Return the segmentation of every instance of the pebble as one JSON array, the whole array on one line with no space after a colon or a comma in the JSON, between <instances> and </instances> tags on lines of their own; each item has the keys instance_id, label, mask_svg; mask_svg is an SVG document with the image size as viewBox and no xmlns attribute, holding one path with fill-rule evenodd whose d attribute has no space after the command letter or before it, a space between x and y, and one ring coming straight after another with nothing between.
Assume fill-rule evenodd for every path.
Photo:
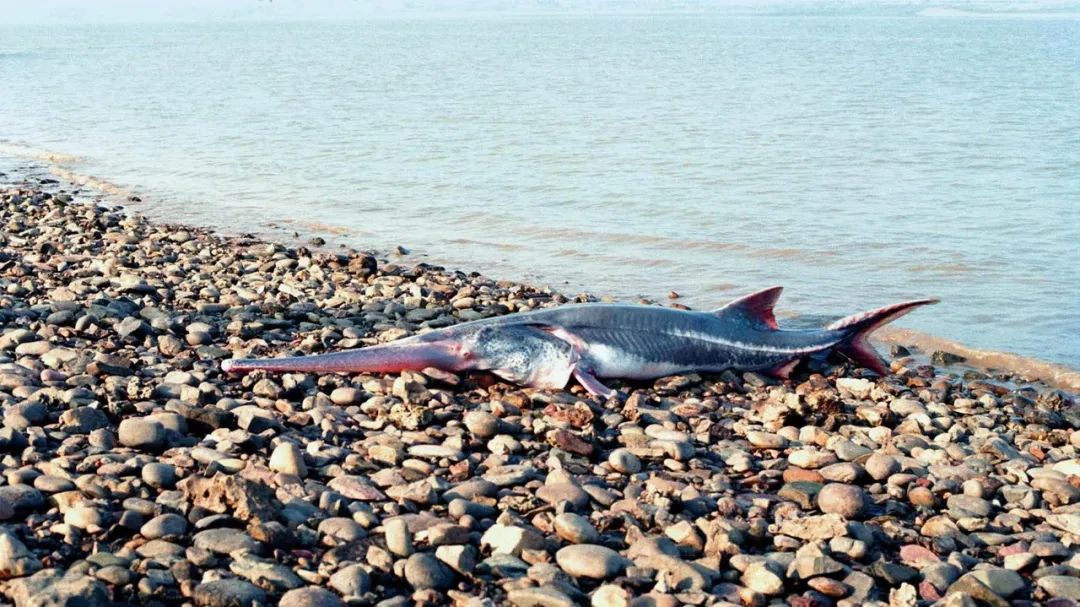
<instances>
[{"instance_id":1,"label":"pebble","mask_svg":"<svg viewBox=\"0 0 1080 607\"><path fill-rule=\"evenodd\" d=\"M4 410L0 430L0 573L5 601L21 605L36 597L49 604L338 605L342 604L581 605L835 605L1004 605L1025 601L1062 607L1077 599L1080 487L1080 412L1076 395L1007 375L927 367L921 353L904 352L896 375L873 379L821 360L781 384L758 374L683 375L649 382L615 383L622 397L593 399L573 383L566 390L524 389L491 377L427 370L394 374L223 374L222 359L334 351L386 342L450 323L596 298L568 298L549 290L364 253L271 243L248 236L221 238L201 229L160 225L52 184L0 189L0 403Z\"/></svg>"},{"instance_id":2,"label":"pebble","mask_svg":"<svg viewBox=\"0 0 1080 607\"><path fill-rule=\"evenodd\" d=\"M394 518L384 522L384 532L386 544L391 553L397 556L407 557L414 553L413 536L406 521L402 518Z\"/></svg>"},{"instance_id":3,"label":"pebble","mask_svg":"<svg viewBox=\"0 0 1080 607\"><path fill-rule=\"evenodd\" d=\"M559 482L552 484L547 484L539 488L536 492L536 496L542 500L552 505L557 505L561 503L570 503L576 510L581 511L587 507L590 501L590 496L586 491L576 484L565 482Z\"/></svg>"},{"instance_id":4,"label":"pebble","mask_svg":"<svg viewBox=\"0 0 1080 607\"><path fill-rule=\"evenodd\" d=\"M752 563L746 568L741 577L742 584L754 592L769 596L773 596L781 594L785 586L785 580L773 565L765 561L758 561Z\"/></svg>"},{"instance_id":5,"label":"pebble","mask_svg":"<svg viewBox=\"0 0 1080 607\"><path fill-rule=\"evenodd\" d=\"M623 587L611 584L604 584L599 587L593 592L590 603L591 607L630 607L633 597L631 593Z\"/></svg>"},{"instance_id":6,"label":"pebble","mask_svg":"<svg viewBox=\"0 0 1080 607\"><path fill-rule=\"evenodd\" d=\"M130 418L121 421L118 428L118 436L120 444L130 448L149 451L156 451L162 448L166 439L166 433L164 428L158 421L138 418Z\"/></svg>"},{"instance_id":7,"label":"pebble","mask_svg":"<svg viewBox=\"0 0 1080 607\"><path fill-rule=\"evenodd\" d=\"M893 457L889 455L874 453L863 462L863 466L869 476L875 480L880 481L886 481L892 476L899 473L902 469L900 463Z\"/></svg>"},{"instance_id":8,"label":"pebble","mask_svg":"<svg viewBox=\"0 0 1080 607\"><path fill-rule=\"evenodd\" d=\"M1041 577L1037 581L1038 586L1052 597L1065 598L1080 602L1080 577L1069 575L1050 575Z\"/></svg>"},{"instance_id":9,"label":"pebble","mask_svg":"<svg viewBox=\"0 0 1080 607\"><path fill-rule=\"evenodd\" d=\"M277 607L344 607L345 603L335 594L324 588L307 586L307 587L294 589L284 593Z\"/></svg>"},{"instance_id":10,"label":"pebble","mask_svg":"<svg viewBox=\"0 0 1080 607\"><path fill-rule=\"evenodd\" d=\"M188 523L184 518L176 514L170 513L166 513L153 518L144 524L139 531L145 538L150 539L180 538L185 534L188 528Z\"/></svg>"},{"instance_id":11,"label":"pebble","mask_svg":"<svg viewBox=\"0 0 1080 607\"><path fill-rule=\"evenodd\" d=\"M5 529L0 531L0 580L24 577L42 569L41 563L15 535Z\"/></svg>"},{"instance_id":12,"label":"pebble","mask_svg":"<svg viewBox=\"0 0 1080 607\"><path fill-rule=\"evenodd\" d=\"M204 549L219 554L228 555L236 551L241 550L256 553L261 551L261 545L241 530L228 528L216 528L198 532L192 538L192 543L195 547Z\"/></svg>"},{"instance_id":13,"label":"pebble","mask_svg":"<svg viewBox=\"0 0 1080 607\"><path fill-rule=\"evenodd\" d=\"M808 449L801 449L792 452L788 457L790 464L797 467L807 469L818 469L838 462L837 456L830 452Z\"/></svg>"},{"instance_id":14,"label":"pebble","mask_svg":"<svg viewBox=\"0 0 1080 607\"><path fill-rule=\"evenodd\" d=\"M246 581L235 579L221 579L200 583L194 588L193 597L195 604L201 607L254 607L268 604L267 595L265 591Z\"/></svg>"},{"instance_id":15,"label":"pebble","mask_svg":"<svg viewBox=\"0 0 1080 607\"><path fill-rule=\"evenodd\" d=\"M450 569L433 555L429 553L416 553L407 558L404 569L405 578L412 587L419 589L428 589L445 590L451 588L455 582L455 575Z\"/></svg>"},{"instance_id":16,"label":"pebble","mask_svg":"<svg viewBox=\"0 0 1080 607\"><path fill-rule=\"evenodd\" d=\"M482 411L470 411L463 417L463 422L466 427L471 433L479 438L485 439L493 437L498 434L501 428L500 420L495 416L488 412Z\"/></svg>"},{"instance_id":17,"label":"pebble","mask_svg":"<svg viewBox=\"0 0 1080 607\"><path fill-rule=\"evenodd\" d=\"M556 534L562 539L569 542L577 544L586 544L595 542L600 536L595 528L586 518L575 513L566 512L556 516L553 523Z\"/></svg>"},{"instance_id":18,"label":"pebble","mask_svg":"<svg viewBox=\"0 0 1080 607\"><path fill-rule=\"evenodd\" d=\"M865 492L859 487L847 484L831 483L824 486L817 494L817 505L824 514L837 514L848 519L858 519L866 509L867 499Z\"/></svg>"},{"instance_id":19,"label":"pebble","mask_svg":"<svg viewBox=\"0 0 1080 607\"><path fill-rule=\"evenodd\" d=\"M269 468L274 471L297 476L304 479L308 473L303 456L298 447L294 443L288 442L281 442L274 450L269 461Z\"/></svg>"},{"instance_id":20,"label":"pebble","mask_svg":"<svg viewBox=\"0 0 1080 607\"><path fill-rule=\"evenodd\" d=\"M344 597L346 601L358 599L371 590L370 576L363 566L358 564L353 564L336 571L329 579L329 586Z\"/></svg>"},{"instance_id":21,"label":"pebble","mask_svg":"<svg viewBox=\"0 0 1080 607\"><path fill-rule=\"evenodd\" d=\"M93 532L103 529L106 524L106 515L98 508L90 506L78 506L68 509L64 516L64 523L73 527Z\"/></svg>"},{"instance_id":22,"label":"pebble","mask_svg":"<svg viewBox=\"0 0 1080 607\"><path fill-rule=\"evenodd\" d=\"M642 464L640 460L634 453L627 449L623 448L613 450L609 455L608 460L609 465L616 471L625 474L631 475L640 472L642 468Z\"/></svg>"},{"instance_id":23,"label":"pebble","mask_svg":"<svg viewBox=\"0 0 1080 607\"><path fill-rule=\"evenodd\" d=\"M142 480L150 486L159 489L169 489L175 486L177 479L176 467L169 463L151 462L143 466L141 473Z\"/></svg>"},{"instance_id":24,"label":"pebble","mask_svg":"<svg viewBox=\"0 0 1080 607\"><path fill-rule=\"evenodd\" d=\"M592 544L578 544L560 548L555 555L556 561L561 569L571 576L598 579L610 579L623 573L626 566L626 559L613 550L604 546Z\"/></svg>"},{"instance_id":25,"label":"pebble","mask_svg":"<svg viewBox=\"0 0 1080 607\"><path fill-rule=\"evenodd\" d=\"M511 590L507 595L507 602L516 607L574 607L577 603L570 597L556 589L547 587L531 587Z\"/></svg>"}]
</instances>

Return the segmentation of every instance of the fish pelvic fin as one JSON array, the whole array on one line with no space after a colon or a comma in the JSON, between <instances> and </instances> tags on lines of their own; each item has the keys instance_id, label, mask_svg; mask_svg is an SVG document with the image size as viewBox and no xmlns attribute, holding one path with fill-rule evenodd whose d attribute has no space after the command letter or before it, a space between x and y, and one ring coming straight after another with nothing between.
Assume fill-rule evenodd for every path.
<instances>
[{"instance_id":1,"label":"fish pelvic fin","mask_svg":"<svg viewBox=\"0 0 1080 607\"><path fill-rule=\"evenodd\" d=\"M847 335L835 349L855 363L883 376L891 373L887 365L870 343L868 338L873 331L921 306L939 303L940 299L928 298L899 303L842 318L829 325L826 329L845 332Z\"/></svg>"},{"instance_id":2,"label":"fish pelvic fin","mask_svg":"<svg viewBox=\"0 0 1080 607\"><path fill-rule=\"evenodd\" d=\"M802 360L801 358L797 358L778 364L767 371L769 374L778 379L784 380L789 379L792 372Z\"/></svg>"},{"instance_id":3,"label":"fish pelvic fin","mask_svg":"<svg viewBox=\"0 0 1080 607\"><path fill-rule=\"evenodd\" d=\"M577 367L574 371L574 376L581 385L591 394L605 398L610 398L616 395L617 391L601 383L591 371Z\"/></svg>"},{"instance_id":4,"label":"fish pelvic fin","mask_svg":"<svg viewBox=\"0 0 1080 607\"><path fill-rule=\"evenodd\" d=\"M775 286L749 294L737 299L714 311L713 314L728 313L741 314L755 323L763 325L774 330L779 329L774 313L774 308L784 288L780 286Z\"/></svg>"}]
</instances>

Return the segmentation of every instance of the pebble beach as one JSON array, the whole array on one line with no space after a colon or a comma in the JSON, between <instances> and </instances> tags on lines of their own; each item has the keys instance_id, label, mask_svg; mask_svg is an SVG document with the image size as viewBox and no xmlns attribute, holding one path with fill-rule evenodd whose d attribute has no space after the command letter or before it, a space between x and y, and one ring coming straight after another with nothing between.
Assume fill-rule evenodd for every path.
<instances>
[{"instance_id":1,"label":"pebble beach","mask_svg":"<svg viewBox=\"0 0 1080 607\"><path fill-rule=\"evenodd\" d=\"M233 357L292 355L360 347L467 320L592 299L396 259L156 223L47 182L0 190L0 603L24 607L131 605L255 606L422 605L546 607L789 606L793 607L1077 605L1080 600L1080 408L1076 395L1018 377L961 367L946 353L893 351L893 375L880 379L840 361L814 361L783 383L754 373L669 377L650 383L613 383L620 395L604 401L573 385L562 391L526 390L482 375L459 376L432 369L398 375L224 375L220 362Z\"/></svg>"}]
</instances>

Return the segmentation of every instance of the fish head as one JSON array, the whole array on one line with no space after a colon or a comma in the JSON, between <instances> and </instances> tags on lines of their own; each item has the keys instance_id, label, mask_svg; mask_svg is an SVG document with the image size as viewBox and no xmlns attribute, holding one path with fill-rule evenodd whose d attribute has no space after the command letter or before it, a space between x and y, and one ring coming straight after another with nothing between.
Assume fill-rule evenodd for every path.
<instances>
[{"instance_id":1,"label":"fish head","mask_svg":"<svg viewBox=\"0 0 1080 607\"><path fill-rule=\"evenodd\" d=\"M471 370L489 371L509 381L530 386L561 388L566 384L578 358L571 345L542 329L530 326L500 326L494 325L479 328L458 339L458 354Z\"/></svg>"}]
</instances>

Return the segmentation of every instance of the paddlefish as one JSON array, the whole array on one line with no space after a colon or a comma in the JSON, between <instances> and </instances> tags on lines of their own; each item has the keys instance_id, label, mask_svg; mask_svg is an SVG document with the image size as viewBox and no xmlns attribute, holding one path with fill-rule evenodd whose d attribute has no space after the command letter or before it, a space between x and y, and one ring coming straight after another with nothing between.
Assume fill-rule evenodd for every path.
<instances>
[{"instance_id":1,"label":"paddlefish","mask_svg":"<svg viewBox=\"0 0 1080 607\"><path fill-rule=\"evenodd\" d=\"M923 305L937 303L937 299L917 299L846 317L819 329L780 330L773 310L783 288L773 287L741 297L714 311L691 311L647 305L605 304L574 304L471 321L386 343L353 350L297 357L225 360L221 368L229 374L253 371L327 373L387 373L434 368L449 372L486 371L512 383L542 389L563 389L572 377L591 394L609 398L617 393L600 381L606 378L645 380L689 372L760 371L784 379L807 356L833 350L881 376L890 372L867 338L879 327Z\"/></svg>"}]
</instances>

